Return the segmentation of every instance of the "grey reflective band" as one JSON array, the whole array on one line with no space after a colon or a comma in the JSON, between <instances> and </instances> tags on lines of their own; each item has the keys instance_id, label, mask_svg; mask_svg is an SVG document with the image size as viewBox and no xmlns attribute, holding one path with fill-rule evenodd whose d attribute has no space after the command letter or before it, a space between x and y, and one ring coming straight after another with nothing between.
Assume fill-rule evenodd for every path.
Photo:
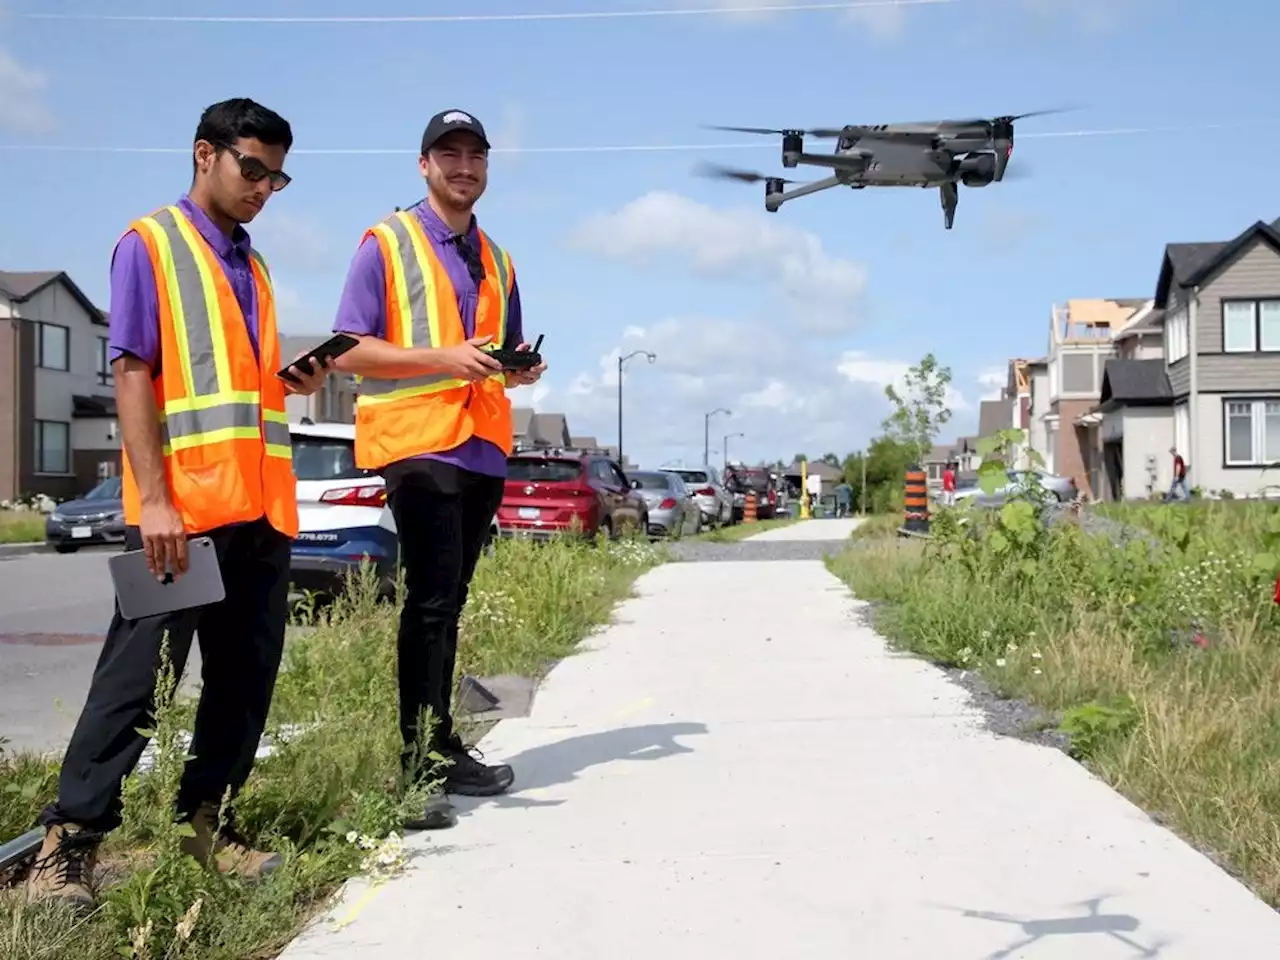
<instances>
[{"instance_id":1,"label":"grey reflective band","mask_svg":"<svg viewBox=\"0 0 1280 960\"><path fill-rule=\"evenodd\" d=\"M213 431L246 427L257 428L260 424L260 406L254 403L230 403L197 410L186 410L166 413L164 417L165 440L209 433Z\"/></svg>"}]
</instances>

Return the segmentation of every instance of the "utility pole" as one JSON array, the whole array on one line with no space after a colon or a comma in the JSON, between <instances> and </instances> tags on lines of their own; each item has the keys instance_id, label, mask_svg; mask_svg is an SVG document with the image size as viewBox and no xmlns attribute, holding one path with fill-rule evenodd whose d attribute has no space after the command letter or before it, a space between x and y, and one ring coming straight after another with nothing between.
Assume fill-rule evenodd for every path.
<instances>
[{"instance_id":1,"label":"utility pole","mask_svg":"<svg viewBox=\"0 0 1280 960\"><path fill-rule=\"evenodd\" d=\"M656 355L650 351L636 350L624 356L620 353L617 363L618 371L617 400L618 461L620 467L624 463L623 452L623 368L626 361L638 355L645 355L651 365L656 359Z\"/></svg>"},{"instance_id":2,"label":"utility pole","mask_svg":"<svg viewBox=\"0 0 1280 960\"><path fill-rule=\"evenodd\" d=\"M709 427L710 419L717 414L722 413L728 416L732 416L732 412L726 408L718 408L709 412L704 415L704 450L703 465L709 464L710 451L709 442Z\"/></svg>"}]
</instances>

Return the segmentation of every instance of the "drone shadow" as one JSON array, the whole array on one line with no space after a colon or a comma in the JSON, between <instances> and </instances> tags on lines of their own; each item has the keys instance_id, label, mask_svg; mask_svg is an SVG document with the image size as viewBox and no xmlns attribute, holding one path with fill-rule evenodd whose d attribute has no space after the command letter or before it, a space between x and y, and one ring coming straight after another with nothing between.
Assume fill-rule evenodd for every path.
<instances>
[{"instance_id":1,"label":"drone shadow","mask_svg":"<svg viewBox=\"0 0 1280 960\"><path fill-rule=\"evenodd\" d=\"M1102 935L1124 944L1132 949L1135 960L1156 960L1171 943L1169 939L1159 939L1145 946L1136 937L1142 922L1132 915L1120 913L1101 913L1101 904L1111 896L1107 895L1068 905L1088 910L1083 915L1053 918L1021 918L999 912L966 909L937 904L933 905L958 912L963 916L1010 925L1018 928L1023 936L1009 945L986 956L983 960L1006 960L1035 943L1047 937Z\"/></svg>"}]
</instances>

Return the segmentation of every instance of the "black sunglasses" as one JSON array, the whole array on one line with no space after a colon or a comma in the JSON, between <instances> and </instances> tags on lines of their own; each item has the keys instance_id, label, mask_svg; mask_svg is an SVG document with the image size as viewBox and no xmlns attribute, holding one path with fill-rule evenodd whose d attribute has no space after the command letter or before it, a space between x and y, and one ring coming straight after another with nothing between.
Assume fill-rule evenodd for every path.
<instances>
[{"instance_id":1,"label":"black sunglasses","mask_svg":"<svg viewBox=\"0 0 1280 960\"><path fill-rule=\"evenodd\" d=\"M281 170L270 170L260 159L246 155L228 143L217 141L214 145L228 151L237 161L243 178L248 181L257 183L264 179L269 179L271 190L277 192L285 188L291 181L291 177Z\"/></svg>"},{"instance_id":2,"label":"black sunglasses","mask_svg":"<svg viewBox=\"0 0 1280 960\"><path fill-rule=\"evenodd\" d=\"M472 280L478 285L485 279L486 274L484 265L477 250L471 244L468 237L463 234L456 234L453 241L457 247Z\"/></svg>"}]
</instances>

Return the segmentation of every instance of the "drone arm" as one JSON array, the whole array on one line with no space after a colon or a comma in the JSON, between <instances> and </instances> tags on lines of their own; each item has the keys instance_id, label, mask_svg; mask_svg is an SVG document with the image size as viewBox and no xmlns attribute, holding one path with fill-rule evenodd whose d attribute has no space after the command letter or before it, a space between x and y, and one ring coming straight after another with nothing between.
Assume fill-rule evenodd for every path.
<instances>
[{"instance_id":1,"label":"drone arm","mask_svg":"<svg viewBox=\"0 0 1280 960\"><path fill-rule=\"evenodd\" d=\"M804 184L781 194L781 199L784 201L793 199L819 192L841 185L841 179L837 176L832 176Z\"/></svg>"}]
</instances>

